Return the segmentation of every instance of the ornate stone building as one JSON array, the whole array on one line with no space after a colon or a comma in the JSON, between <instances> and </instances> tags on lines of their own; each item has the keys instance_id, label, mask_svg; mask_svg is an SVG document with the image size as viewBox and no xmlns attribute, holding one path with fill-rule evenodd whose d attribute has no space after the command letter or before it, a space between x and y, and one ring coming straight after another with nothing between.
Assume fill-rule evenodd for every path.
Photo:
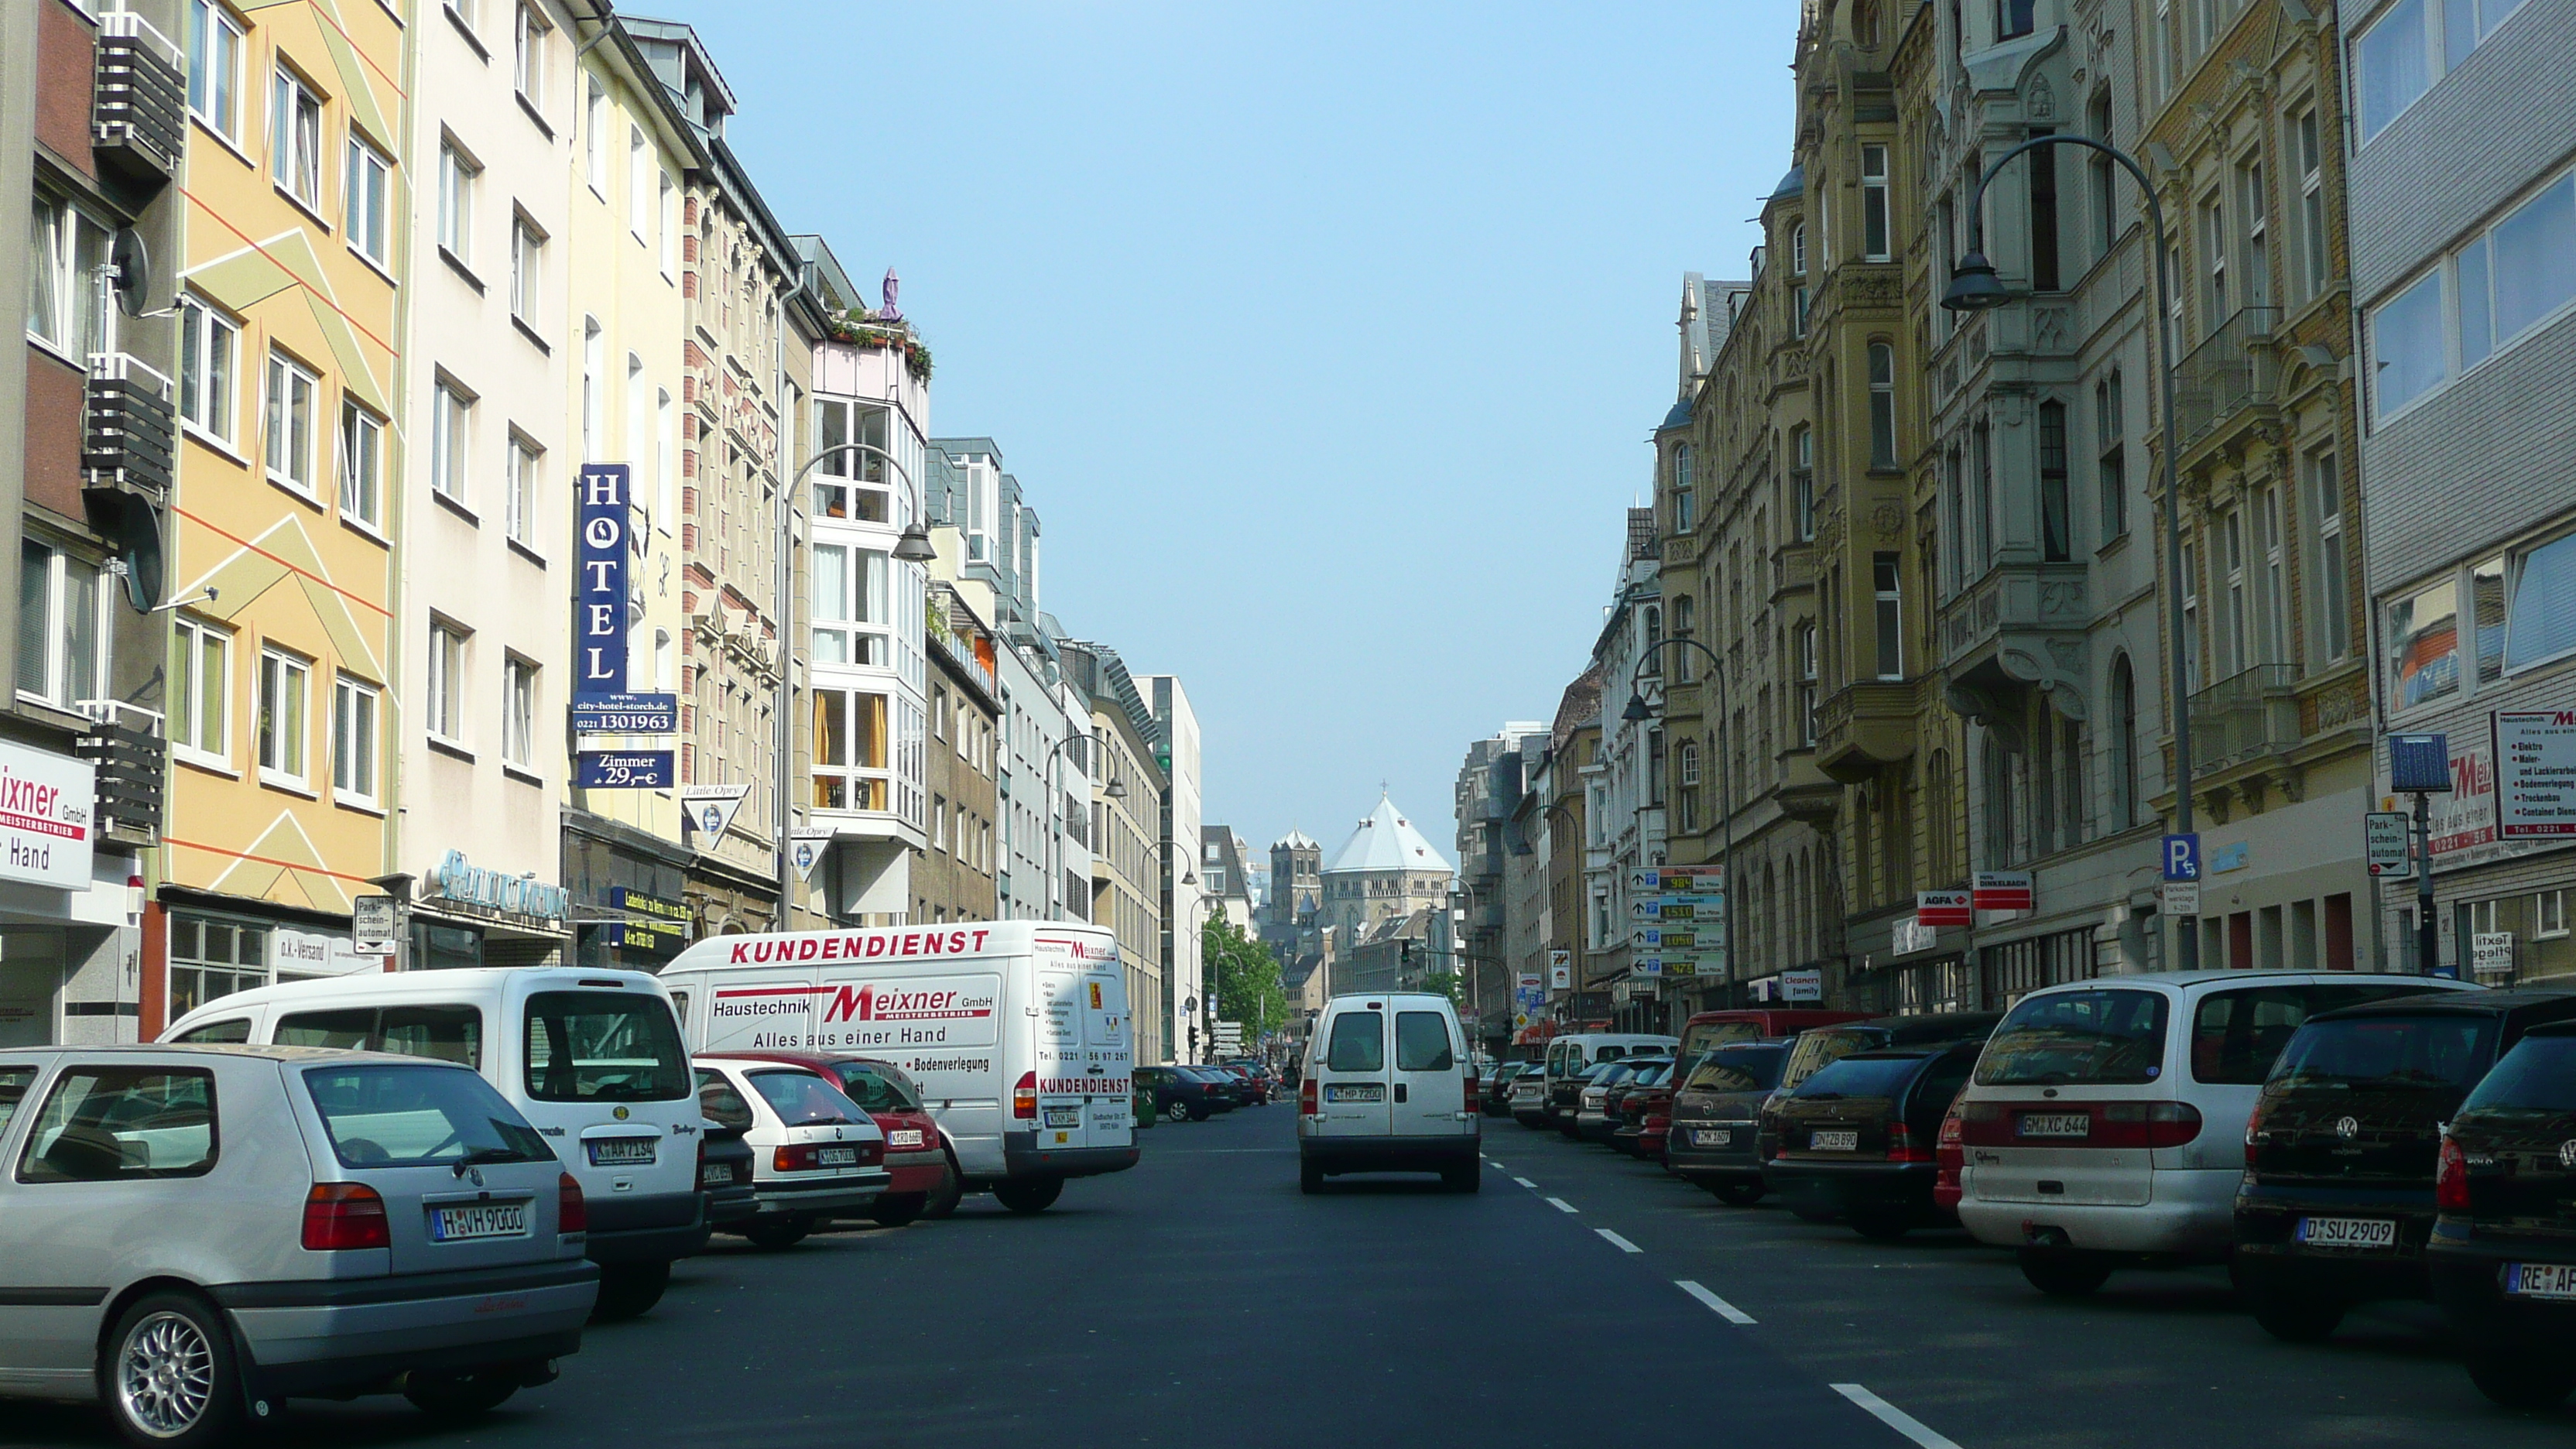
<instances>
[{"instance_id":1,"label":"ornate stone building","mask_svg":"<svg viewBox=\"0 0 2576 1449\"><path fill-rule=\"evenodd\" d=\"M1453 874L1450 864L1383 794L1380 803L1357 826L1321 872L1320 920L1347 952L1376 924L1434 906L1446 909Z\"/></svg>"}]
</instances>

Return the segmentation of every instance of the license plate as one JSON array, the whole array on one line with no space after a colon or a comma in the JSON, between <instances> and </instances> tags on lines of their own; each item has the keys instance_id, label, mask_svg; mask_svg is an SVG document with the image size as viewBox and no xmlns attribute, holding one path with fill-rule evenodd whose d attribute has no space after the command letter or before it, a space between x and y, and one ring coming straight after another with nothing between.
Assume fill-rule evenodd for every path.
<instances>
[{"instance_id":1,"label":"license plate","mask_svg":"<svg viewBox=\"0 0 2576 1449\"><path fill-rule=\"evenodd\" d=\"M1379 1103L1384 1100L1384 1085L1373 1084L1328 1084L1325 1089L1326 1101Z\"/></svg>"},{"instance_id":2,"label":"license plate","mask_svg":"<svg viewBox=\"0 0 2576 1449\"><path fill-rule=\"evenodd\" d=\"M2550 1264L2508 1263L2503 1270L2503 1286L2506 1294L2557 1299L2576 1299L2576 1264Z\"/></svg>"},{"instance_id":3,"label":"license plate","mask_svg":"<svg viewBox=\"0 0 2576 1449\"><path fill-rule=\"evenodd\" d=\"M656 1160L657 1139L640 1137L589 1139L587 1146L590 1163L595 1166L623 1166L652 1165Z\"/></svg>"},{"instance_id":4,"label":"license plate","mask_svg":"<svg viewBox=\"0 0 2576 1449\"><path fill-rule=\"evenodd\" d=\"M722 1163L712 1163L700 1168L700 1182L702 1188L721 1187L731 1186L732 1172L729 1165Z\"/></svg>"},{"instance_id":5,"label":"license plate","mask_svg":"<svg viewBox=\"0 0 2576 1449\"><path fill-rule=\"evenodd\" d=\"M923 1145L924 1137L921 1129L897 1129L890 1133L889 1140L890 1146L897 1148L918 1148Z\"/></svg>"},{"instance_id":6,"label":"license plate","mask_svg":"<svg viewBox=\"0 0 2576 1449\"><path fill-rule=\"evenodd\" d=\"M2394 1220L2332 1217L2305 1217L2300 1220L2297 1235L2299 1240L2312 1247L2354 1249L2387 1249L2396 1245L2397 1224Z\"/></svg>"},{"instance_id":7,"label":"license plate","mask_svg":"<svg viewBox=\"0 0 2576 1449\"><path fill-rule=\"evenodd\" d=\"M521 1203L481 1204L436 1208L431 1215L431 1235L434 1241L446 1242L525 1236L528 1230L528 1204Z\"/></svg>"},{"instance_id":8,"label":"license plate","mask_svg":"<svg viewBox=\"0 0 2576 1449\"><path fill-rule=\"evenodd\" d=\"M844 1167L857 1165L858 1149L851 1147L827 1147L819 1148L817 1155L818 1165L825 1167Z\"/></svg>"},{"instance_id":9,"label":"license plate","mask_svg":"<svg viewBox=\"0 0 2576 1449\"><path fill-rule=\"evenodd\" d=\"M1734 1136L1733 1129L1693 1129L1692 1138L1694 1145L1708 1147L1722 1147L1731 1145Z\"/></svg>"},{"instance_id":10,"label":"license plate","mask_svg":"<svg viewBox=\"0 0 2576 1449\"><path fill-rule=\"evenodd\" d=\"M2017 1118L2017 1135L2026 1138L2080 1139L2089 1137L2091 1120L2090 1113L2024 1113Z\"/></svg>"},{"instance_id":11,"label":"license plate","mask_svg":"<svg viewBox=\"0 0 2576 1449\"><path fill-rule=\"evenodd\" d=\"M1859 1147L1859 1134L1856 1130L1829 1130L1812 1132L1809 1141L1810 1151L1857 1151Z\"/></svg>"},{"instance_id":12,"label":"license plate","mask_svg":"<svg viewBox=\"0 0 2576 1449\"><path fill-rule=\"evenodd\" d=\"M1050 1107L1045 1108L1044 1117L1045 1126L1049 1128L1071 1128L1079 1125L1081 1118L1080 1107Z\"/></svg>"}]
</instances>

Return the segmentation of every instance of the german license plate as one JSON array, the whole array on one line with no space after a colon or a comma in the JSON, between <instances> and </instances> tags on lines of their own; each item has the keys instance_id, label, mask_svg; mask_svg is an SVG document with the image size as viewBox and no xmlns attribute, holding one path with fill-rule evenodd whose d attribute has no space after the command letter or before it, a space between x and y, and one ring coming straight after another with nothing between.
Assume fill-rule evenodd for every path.
<instances>
[{"instance_id":1,"label":"german license plate","mask_svg":"<svg viewBox=\"0 0 2576 1449\"><path fill-rule=\"evenodd\" d=\"M2507 1263L2503 1271L2503 1287L2506 1294L2555 1299L2576 1299L2576 1264Z\"/></svg>"},{"instance_id":2,"label":"german license plate","mask_svg":"<svg viewBox=\"0 0 2576 1449\"><path fill-rule=\"evenodd\" d=\"M436 1208L432 1211L430 1224L432 1240L446 1242L526 1236L528 1229L528 1206L525 1202L478 1204Z\"/></svg>"},{"instance_id":3,"label":"german license plate","mask_svg":"<svg viewBox=\"0 0 2576 1449\"><path fill-rule=\"evenodd\" d=\"M1371 1103L1384 1101L1384 1084L1370 1083L1354 1083L1350 1084L1328 1084L1325 1089L1326 1100L1336 1102Z\"/></svg>"},{"instance_id":4,"label":"german license plate","mask_svg":"<svg viewBox=\"0 0 2576 1449\"><path fill-rule=\"evenodd\" d=\"M894 1148L920 1148L925 1138L921 1129L897 1129L889 1134L889 1145Z\"/></svg>"},{"instance_id":5,"label":"german license plate","mask_svg":"<svg viewBox=\"0 0 2576 1449\"><path fill-rule=\"evenodd\" d=\"M2372 1250L2393 1248L2396 1243L2397 1225L2395 1220L2333 1217L2305 1217L2300 1220L2297 1235L2299 1240L2311 1247Z\"/></svg>"},{"instance_id":6,"label":"german license plate","mask_svg":"<svg viewBox=\"0 0 2576 1449\"><path fill-rule=\"evenodd\" d=\"M656 1160L657 1139L644 1137L591 1138L587 1143L589 1160L593 1166L629 1166L652 1165Z\"/></svg>"},{"instance_id":7,"label":"german license plate","mask_svg":"<svg viewBox=\"0 0 2576 1449\"><path fill-rule=\"evenodd\" d=\"M1070 1128L1080 1125L1081 1113L1078 1106L1050 1106L1044 1109L1044 1125L1049 1128Z\"/></svg>"},{"instance_id":8,"label":"german license plate","mask_svg":"<svg viewBox=\"0 0 2576 1449\"><path fill-rule=\"evenodd\" d=\"M2091 1120L2090 1113L2022 1113L2017 1120L2017 1136L2027 1138L2081 1139L2089 1137Z\"/></svg>"},{"instance_id":9,"label":"german license plate","mask_svg":"<svg viewBox=\"0 0 2576 1449\"><path fill-rule=\"evenodd\" d=\"M1693 1145L1707 1147L1723 1147L1731 1145L1734 1134L1732 1129L1724 1128L1715 1129L1693 1129L1692 1136Z\"/></svg>"},{"instance_id":10,"label":"german license plate","mask_svg":"<svg viewBox=\"0 0 2576 1449\"><path fill-rule=\"evenodd\" d=\"M700 1169L700 1180L702 1188L730 1186L732 1181L732 1170L729 1164L718 1162L707 1164Z\"/></svg>"},{"instance_id":11,"label":"german license plate","mask_svg":"<svg viewBox=\"0 0 2576 1449\"><path fill-rule=\"evenodd\" d=\"M837 1147L828 1146L818 1149L817 1163L823 1167L846 1167L856 1165L858 1156L857 1148L844 1146Z\"/></svg>"},{"instance_id":12,"label":"german license plate","mask_svg":"<svg viewBox=\"0 0 2576 1449\"><path fill-rule=\"evenodd\" d=\"M1823 1130L1811 1132L1809 1142L1810 1151L1857 1151L1859 1146L1859 1134L1856 1130Z\"/></svg>"}]
</instances>

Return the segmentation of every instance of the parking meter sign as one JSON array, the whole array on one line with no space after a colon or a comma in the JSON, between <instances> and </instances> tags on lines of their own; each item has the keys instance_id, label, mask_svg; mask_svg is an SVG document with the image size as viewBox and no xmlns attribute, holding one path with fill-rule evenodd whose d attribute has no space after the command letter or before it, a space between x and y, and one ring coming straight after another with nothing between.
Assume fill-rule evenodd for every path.
<instances>
[{"instance_id":1,"label":"parking meter sign","mask_svg":"<svg viewBox=\"0 0 2576 1449\"><path fill-rule=\"evenodd\" d=\"M2365 814L2365 847L2368 872L2374 876L2402 874L2408 865L2411 821L2404 812L2374 812Z\"/></svg>"}]
</instances>

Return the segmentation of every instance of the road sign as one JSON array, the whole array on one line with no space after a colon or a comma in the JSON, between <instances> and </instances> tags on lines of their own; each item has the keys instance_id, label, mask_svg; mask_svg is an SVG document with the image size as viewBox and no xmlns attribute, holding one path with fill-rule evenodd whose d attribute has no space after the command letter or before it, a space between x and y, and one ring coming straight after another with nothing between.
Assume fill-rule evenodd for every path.
<instances>
[{"instance_id":1,"label":"road sign","mask_svg":"<svg viewBox=\"0 0 2576 1449\"><path fill-rule=\"evenodd\" d=\"M2389 741L2392 792L2448 793L2453 789L2445 734L2391 734Z\"/></svg>"},{"instance_id":2,"label":"road sign","mask_svg":"<svg viewBox=\"0 0 2576 1449\"><path fill-rule=\"evenodd\" d=\"M2162 837L2162 879L2167 882L2198 882L2201 876L2200 839L2196 833L2188 834L2168 834Z\"/></svg>"},{"instance_id":3,"label":"road sign","mask_svg":"<svg viewBox=\"0 0 2576 1449\"><path fill-rule=\"evenodd\" d=\"M399 905L391 895L363 895L353 900L353 934L355 954L366 956L390 956L395 954L400 933Z\"/></svg>"},{"instance_id":4,"label":"road sign","mask_svg":"<svg viewBox=\"0 0 2576 1449\"><path fill-rule=\"evenodd\" d=\"M2200 913L2200 883L2196 880L2166 881L2160 888L2160 911L2168 917L2197 917Z\"/></svg>"},{"instance_id":5,"label":"road sign","mask_svg":"<svg viewBox=\"0 0 2576 1449\"><path fill-rule=\"evenodd\" d=\"M676 783L675 752L669 750L651 751L585 751L576 752L575 785L580 788L669 788Z\"/></svg>"},{"instance_id":6,"label":"road sign","mask_svg":"<svg viewBox=\"0 0 2576 1449\"><path fill-rule=\"evenodd\" d=\"M2499 837L2509 840L2576 836L2576 711L2496 711L2491 716L2498 781Z\"/></svg>"},{"instance_id":7,"label":"road sign","mask_svg":"<svg viewBox=\"0 0 2576 1449\"><path fill-rule=\"evenodd\" d=\"M1571 951L1566 949L1552 949L1549 953L1549 984L1551 990L1566 990L1573 988L1571 958Z\"/></svg>"},{"instance_id":8,"label":"road sign","mask_svg":"<svg viewBox=\"0 0 2576 1449\"><path fill-rule=\"evenodd\" d=\"M1971 892L1950 890L1917 892L1916 922L1929 930L1947 927L1967 927L1973 924L1973 898Z\"/></svg>"},{"instance_id":9,"label":"road sign","mask_svg":"<svg viewBox=\"0 0 2576 1449\"><path fill-rule=\"evenodd\" d=\"M2028 871L1980 871L1975 873L1972 882L1972 906L1978 910L2019 912L2034 910L2033 876Z\"/></svg>"},{"instance_id":10,"label":"road sign","mask_svg":"<svg viewBox=\"0 0 2576 1449\"><path fill-rule=\"evenodd\" d=\"M678 731L679 709L676 693L625 694L627 693L575 697L571 705L572 729L577 734L672 734Z\"/></svg>"},{"instance_id":11,"label":"road sign","mask_svg":"<svg viewBox=\"0 0 2576 1449\"><path fill-rule=\"evenodd\" d=\"M2402 812L2374 812L2365 814L2365 851L2369 873L2374 876L2403 873L2408 863L2411 832L2409 816Z\"/></svg>"}]
</instances>

